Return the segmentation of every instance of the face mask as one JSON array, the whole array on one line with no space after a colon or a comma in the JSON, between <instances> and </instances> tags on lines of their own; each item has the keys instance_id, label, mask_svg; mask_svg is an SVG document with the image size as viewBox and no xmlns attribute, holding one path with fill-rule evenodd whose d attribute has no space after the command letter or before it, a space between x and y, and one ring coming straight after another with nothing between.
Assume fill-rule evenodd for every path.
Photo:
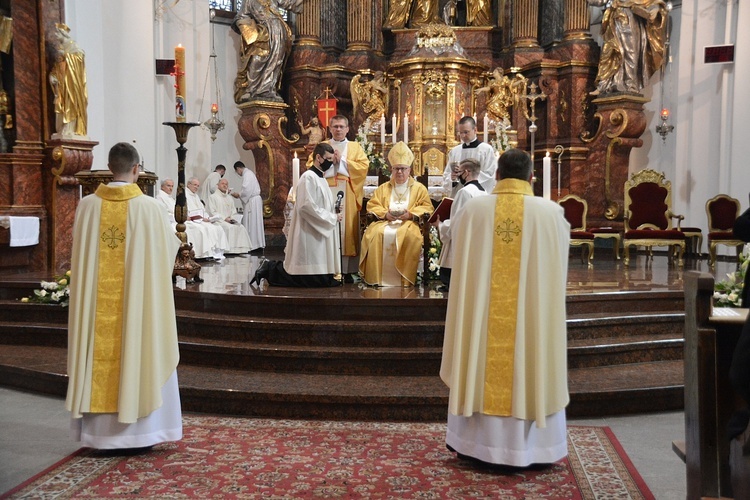
<instances>
[{"instance_id":1,"label":"face mask","mask_svg":"<svg viewBox=\"0 0 750 500\"><path fill-rule=\"evenodd\" d=\"M462 184L460 185L465 185L467 181L466 180L464 176L463 175L459 177L459 182Z\"/></svg>"},{"instance_id":2,"label":"face mask","mask_svg":"<svg viewBox=\"0 0 750 500\"><path fill-rule=\"evenodd\" d=\"M333 163L331 160L325 159L321 162L320 167L321 171L325 172L326 171L331 167Z\"/></svg>"}]
</instances>

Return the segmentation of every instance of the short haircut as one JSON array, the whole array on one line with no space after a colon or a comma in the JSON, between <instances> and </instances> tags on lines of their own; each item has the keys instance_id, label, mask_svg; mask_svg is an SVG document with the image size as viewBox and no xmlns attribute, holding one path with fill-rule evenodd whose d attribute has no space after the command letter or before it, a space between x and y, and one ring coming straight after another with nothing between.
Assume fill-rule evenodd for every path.
<instances>
[{"instance_id":1,"label":"short haircut","mask_svg":"<svg viewBox=\"0 0 750 500\"><path fill-rule=\"evenodd\" d=\"M220 164L215 167L215 171L217 171L221 170L225 172L226 172L226 167L222 164Z\"/></svg>"},{"instance_id":2,"label":"short haircut","mask_svg":"<svg viewBox=\"0 0 750 500\"><path fill-rule=\"evenodd\" d=\"M467 171L473 175L475 175L480 171L481 167L479 160L472 158L466 158L460 162L459 166Z\"/></svg>"},{"instance_id":3,"label":"short haircut","mask_svg":"<svg viewBox=\"0 0 750 500\"><path fill-rule=\"evenodd\" d=\"M129 172L136 165L140 163L140 156L137 150L131 143L121 142L116 144L110 149L108 157L108 168L115 174L124 174Z\"/></svg>"},{"instance_id":4,"label":"short haircut","mask_svg":"<svg viewBox=\"0 0 750 500\"><path fill-rule=\"evenodd\" d=\"M164 187L165 186L167 182L175 182L170 178L166 178L162 180L160 184L160 187Z\"/></svg>"},{"instance_id":5,"label":"short haircut","mask_svg":"<svg viewBox=\"0 0 750 500\"><path fill-rule=\"evenodd\" d=\"M329 119L329 123L335 120L338 121L344 121L347 126L349 125L349 121L347 117L343 115L337 114Z\"/></svg>"},{"instance_id":6,"label":"short haircut","mask_svg":"<svg viewBox=\"0 0 750 500\"><path fill-rule=\"evenodd\" d=\"M333 147L327 143L318 143L315 147L313 153L313 160L317 154L323 158L326 153L334 153Z\"/></svg>"},{"instance_id":7,"label":"short haircut","mask_svg":"<svg viewBox=\"0 0 750 500\"><path fill-rule=\"evenodd\" d=\"M200 182L198 178L193 176L188 179L187 184L191 184L194 180L195 181L199 183L201 183Z\"/></svg>"},{"instance_id":8,"label":"short haircut","mask_svg":"<svg viewBox=\"0 0 750 500\"><path fill-rule=\"evenodd\" d=\"M472 126L472 128L476 129L476 122L473 117L469 116L464 116L459 120L458 124L460 125L468 123Z\"/></svg>"},{"instance_id":9,"label":"short haircut","mask_svg":"<svg viewBox=\"0 0 750 500\"><path fill-rule=\"evenodd\" d=\"M238 168L245 168L245 166L243 162L241 161L236 161L233 166L233 167L236 171Z\"/></svg>"},{"instance_id":10,"label":"short haircut","mask_svg":"<svg viewBox=\"0 0 750 500\"><path fill-rule=\"evenodd\" d=\"M528 181L531 177L533 165L530 156L524 150L513 148L505 151L498 160L498 179L505 179L510 178Z\"/></svg>"}]
</instances>

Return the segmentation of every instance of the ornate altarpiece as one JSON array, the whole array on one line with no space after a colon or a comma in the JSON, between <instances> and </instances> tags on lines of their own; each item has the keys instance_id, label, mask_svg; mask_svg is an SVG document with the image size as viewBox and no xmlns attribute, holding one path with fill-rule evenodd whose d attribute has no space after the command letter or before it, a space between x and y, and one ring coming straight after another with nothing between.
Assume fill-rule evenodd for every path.
<instances>
[{"instance_id":1,"label":"ornate altarpiece","mask_svg":"<svg viewBox=\"0 0 750 500\"><path fill-rule=\"evenodd\" d=\"M388 10L388 0L305 0L301 14L289 18L296 39L284 70L281 93L285 102L270 109L267 102L243 103L240 127L247 148L256 151L256 166L265 200L266 227L271 236L282 234L284 205L291 181L291 160L295 151L304 158L305 137L300 138L297 120L306 123L317 114L314 101L328 87L338 99L338 111L350 118L350 141L366 117L354 111L349 84L357 75L370 76L382 71L388 83L386 152L391 143L391 117L396 114L399 141L403 137L403 115L409 116L409 145L417 154L416 173L427 167L431 173L441 172L446 151L458 142L455 123L462 116L475 114L481 139L487 95L476 95L475 90L486 85L497 67L506 75L515 70L546 93L546 100L536 102L536 168L541 169L541 157L559 144L565 147L559 169L552 169L553 200L572 192L588 200L590 225L622 227L622 201L630 150L641 145L644 99L641 95L626 94L596 98L592 97L600 49L589 33L589 12L586 0L499 0L493 3L493 26L451 26L459 46L463 49L461 53L428 54L417 47L419 28L383 29ZM520 105L510 109L510 120L520 148L530 149L529 123ZM370 140L380 147L380 134L371 133ZM541 185L534 187L541 194Z\"/></svg>"}]
</instances>

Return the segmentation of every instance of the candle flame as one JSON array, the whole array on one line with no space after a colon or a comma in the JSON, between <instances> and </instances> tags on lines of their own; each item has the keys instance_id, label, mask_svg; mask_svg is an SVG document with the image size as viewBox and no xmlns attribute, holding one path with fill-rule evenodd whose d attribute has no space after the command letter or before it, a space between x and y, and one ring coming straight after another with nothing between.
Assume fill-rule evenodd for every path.
<instances>
[{"instance_id":1,"label":"candle flame","mask_svg":"<svg viewBox=\"0 0 750 500\"><path fill-rule=\"evenodd\" d=\"M294 155L295 160L297 158L298 158L297 152L295 150Z\"/></svg>"},{"instance_id":2,"label":"candle flame","mask_svg":"<svg viewBox=\"0 0 750 500\"><path fill-rule=\"evenodd\" d=\"M669 110L667 108L663 108L661 111L661 116L664 118L668 118L670 114Z\"/></svg>"}]
</instances>

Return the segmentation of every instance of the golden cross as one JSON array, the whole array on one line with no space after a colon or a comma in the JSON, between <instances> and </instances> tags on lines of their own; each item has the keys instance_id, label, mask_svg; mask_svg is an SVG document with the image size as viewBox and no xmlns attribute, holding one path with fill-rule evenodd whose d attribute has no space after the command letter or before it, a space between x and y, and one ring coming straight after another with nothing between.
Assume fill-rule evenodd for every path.
<instances>
[{"instance_id":1,"label":"golden cross","mask_svg":"<svg viewBox=\"0 0 750 500\"><path fill-rule=\"evenodd\" d=\"M112 249L116 248L120 242L124 241L125 237L120 233L119 229L114 226L112 226L104 232L101 237L102 241L106 243Z\"/></svg>"},{"instance_id":2,"label":"golden cross","mask_svg":"<svg viewBox=\"0 0 750 500\"><path fill-rule=\"evenodd\" d=\"M535 83L531 83L531 84L527 93L518 97L528 100L528 109L524 105L524 114L527 119L533 123L538 119L535 115L535 104L537 100L546 100L547 95L542 92L536 92L539 88Z\"/></svg>"},{"instance_id":3,"label":"golden cross","mask_svg":"<svg viewBox=\"0 0 750 500\"><path fill-rule=\"evenodd\" d=\"M497 226L495 231L498 236L502 236L502 240L506 243L513 241L514 237L521 233L520 229L514 221L509 218L504 221L505 227Z\"/></svg>"}]
</instances>

